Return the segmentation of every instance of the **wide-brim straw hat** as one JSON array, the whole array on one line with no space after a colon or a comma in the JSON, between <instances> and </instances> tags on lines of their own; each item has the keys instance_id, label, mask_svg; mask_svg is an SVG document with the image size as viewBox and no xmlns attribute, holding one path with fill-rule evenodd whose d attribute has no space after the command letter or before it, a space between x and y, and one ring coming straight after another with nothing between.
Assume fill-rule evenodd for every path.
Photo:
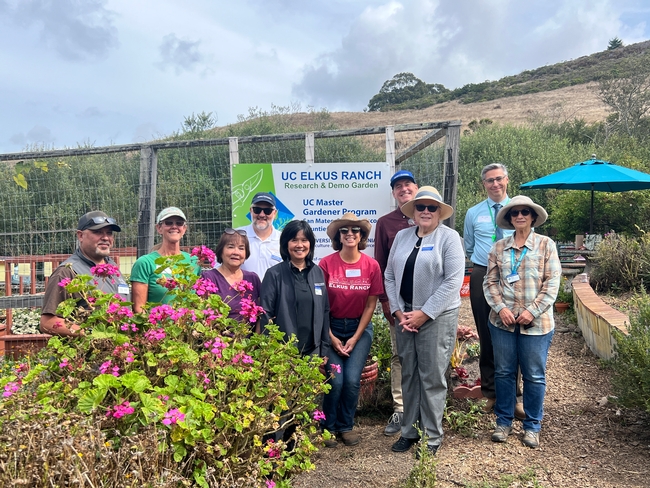
<instances>
[{"instance_id":1,"label":"wide-brim straw hat","mask_svg":"<svg viewBox=\"0 0 650 488\"><path fill-rule=\"evenodd\" d=\"M369 236L372 227L370 223L367 219L360 219L354 214L350 212L344 214L341 218L333 221L328 225L326 233L333 242L340 228L346 226L360 226L367 236Z\"/></svg>"},{"instance_id":2,"label":"wide-brim straw hat","mask_svg":"<svg viewBox=\"0 0 650 488\"><path fill-rule=\"evenodd\" d=\"M431 186L422 186L418 191L415 197L410 201L404 204L401 208L402 213L408 217L413 219L415 204L427 200L434 200L440 207L440 220L445 220L453 215L454 211L452 207L443 202L443 200L436 188Z\"/></svg>"},{"instance_id":3,"label":"wide-brim straw hat","mask_svg":"<svg viewBox=\"0 0 650 488\"><path fill-rule=\"evenodd\" d=\"M499 211L496 218L496 222L499 228L513 230L514 227L506 216L513 207L520 206L525 206L533 209L538 216L533 225L536 227L545 223L549 215L543 207L533 202L529 196L519 195L514 197L503 207Z\"/></svg>"}]
</instances>

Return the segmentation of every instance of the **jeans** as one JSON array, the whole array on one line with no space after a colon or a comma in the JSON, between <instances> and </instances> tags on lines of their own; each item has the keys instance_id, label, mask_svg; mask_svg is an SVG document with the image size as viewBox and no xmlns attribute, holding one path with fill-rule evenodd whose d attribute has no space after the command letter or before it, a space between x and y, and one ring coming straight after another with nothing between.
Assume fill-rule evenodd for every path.
<instances>
[{"instance_id":1,"label":"jeans","mask_svg":"<svg viewBox=\"0 0 650 488\"><path fill-rule=\"evenodd\" d=\"M326 369L328 373L332 373L331 364L340 365L341 373L333 372L333 377L328 380L331 386L329 393L324 396L323 405L323 412L326 419L321 423L321 427L333 433L352 431L359 396L361 375L369 353L373 337L373 326L370 322L348 357L343 357L337 354L332 347ZM347 335L352 329L356 332L356 326L351 326L351 320L355 320L358 327L358 319L341 319L331 318L330 330L339 339L347 339L352 336L354 332L347 337L339 337L338 331L347 331L341 335Z\"/></svg>"},{"instance_id":2,"label":"jeans","mask_svg":"<svg viewBox=\"0 0 650 488\"><path fill-rule=\"evenodd\" d=\"M544 335L531 335L521 334L519 326L512 332L497 327L489 323L494 353L496 402L493 410L497 418L496 425L510 426L513 420L516 397L516 374L519 366L523 379L523 400L526 417L523 423L524 430L540 432L543 415L543 408L546 386L546 366L548 354L554 331L548 333Z\"/></svg>"}]
</instances>

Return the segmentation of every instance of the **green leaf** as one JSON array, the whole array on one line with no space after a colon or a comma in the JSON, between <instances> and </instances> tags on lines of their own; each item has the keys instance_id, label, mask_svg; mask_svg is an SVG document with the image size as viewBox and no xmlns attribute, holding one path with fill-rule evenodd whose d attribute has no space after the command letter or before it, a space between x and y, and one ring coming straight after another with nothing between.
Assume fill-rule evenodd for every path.
<instances>
[{"instance_id":1,"label":"green leaf","mask_svg":"<svg viewBox=\"0 0 650 488\"><path fill-rule=\"evenodd\" d=\"M90 413L100 405L104 399L107 393L107 390L99 388L92 390L88 391L78 402L77 406L80 411L84 413Z\"/></svg>"},{"instance_id":2,"label":"green leaf","mask_svg":"<svg viewBox=\"0 0 650 488\"><path fill-rule=\"evenodd\" d=\"M141 393L150 388L151 388L151 384L148 378L140 371L132 371L125 374L120 377L121 384L137 393Z\"/></svg>"},{"instance_id":3,"label":"green leaf","mask_svg":"<svg viewBox=\"0 0 650 488\"><path fill-rule=\"evenodd\" d=\"M101 374L93 379L93 385L99 388L103 388L107 390L110 388L120 388L121 384L120 380L116 377L110 374Z\"/></svg>"},{"instance_id":4,"label":"green leaf","mask_svg":"<svg viewBox=\"0 0 650 488\"><path fill-rule=\"evenodd\" d=\"M24 175L19 173L19 174L13 176L13 178L16 184L26 190L27 190L28 185Z\"/></svg>"}]
</instances>

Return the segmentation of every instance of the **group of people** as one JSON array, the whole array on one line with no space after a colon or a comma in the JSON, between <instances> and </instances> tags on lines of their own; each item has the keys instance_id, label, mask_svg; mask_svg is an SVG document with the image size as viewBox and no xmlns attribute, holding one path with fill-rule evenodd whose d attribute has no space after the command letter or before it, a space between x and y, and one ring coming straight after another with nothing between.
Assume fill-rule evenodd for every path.
<instances>
[{"instance_id":1,"label":"group of people","mask_svg":"<svg viewBox=\"0 0 650 488\"><path fill-rule=\"evenodd\" d=\"M372 229L370 222L348 212L328 225L327 230L334 252L314 263L315 236L307 221L291 220L280 233L272 226L278 210L272 193L257 193L251 201L251 225L238 229L226 229L216 247L217 268L201 269L179 245L188 227L185 213L173 206L160 211L155 226L163 241L135 262L131 273L132 298L123 277L101 283L106 292L117 293L133 303L134 312L141 312L150 303L167 303L174 293L160 283L168 271L157 274L155 260L161 256L182 256L181 260L195 265L195 272L216 285L217 292L231 305L231 318L238 318L241 280L251 284L249 297L266 311L254 328L260 333L271 320L289 337L295 336L300 354L321 356L332 388L324 398L322 428L336 434L325 442L327 447L358 444L361 438L354 429L354 417L359 397L361 376L373 339L372 317L379 299L390 328L392 348L391 383L394 411L383 433L389 435L401 434L391 450L404 453L424 437L428 451L435 454L443 439L442 421L447 391L445 376L455 344L460 298L465 266L465 253L475 263L470 282L471 303L481 343L481 388L498 420L492 440L504 442L512 428L513 417L524 417L524 445L537 447L543 410L546 358L553 333L552 305L558 290L561 269L553 241L532 231L547 219L546 211L526 197L507 198L507 168L497 164L484 168L482 178L489 198L468 211L465 222L465 251L459 234L442 223L455 212L432 186L418 187L412 173L402 170L394 174L389 182L398 208L378 220L375 231L375 259L363 253ZM109 262L114 233L121 230L114 219L97 210L81 217L77 230L79 249L53 273L45 294L41 323L42 332L64 335L79 334L79 326L55 315L57 304L68 297L65 289L55 285L62 279L88 273L95 264ZM523 378L523 409L516 401L517 370Z\"/></svg>"}]
</instances>

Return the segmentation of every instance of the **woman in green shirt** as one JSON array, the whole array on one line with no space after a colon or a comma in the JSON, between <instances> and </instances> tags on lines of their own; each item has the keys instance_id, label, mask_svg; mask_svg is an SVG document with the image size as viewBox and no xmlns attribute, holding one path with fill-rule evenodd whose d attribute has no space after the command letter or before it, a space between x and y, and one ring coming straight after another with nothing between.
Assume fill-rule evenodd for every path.
<instances>
[{"instance_id":1,"label":"woman in green shirt","mask_svg":"<svg viewBox=\"0 0 650 488\"><path fill-rule=\"evenodd\" d=\"M180 242L187 230L187 220L185 214L179 209L175 207L169 207L164 209L158 214L156 228L157 232L162 236L162 243L158 249L137 259L133 266L131 275L133 308L134 312L141 312L145 303L168 303L175 296L169 290L157 282L163 276L171 278L171 272L168 268L161 274L154 273L157 267L154 261L162 256L184 255L183 262L192 262L189 254L180 250Z\"/></svg>"}]
</instances>

